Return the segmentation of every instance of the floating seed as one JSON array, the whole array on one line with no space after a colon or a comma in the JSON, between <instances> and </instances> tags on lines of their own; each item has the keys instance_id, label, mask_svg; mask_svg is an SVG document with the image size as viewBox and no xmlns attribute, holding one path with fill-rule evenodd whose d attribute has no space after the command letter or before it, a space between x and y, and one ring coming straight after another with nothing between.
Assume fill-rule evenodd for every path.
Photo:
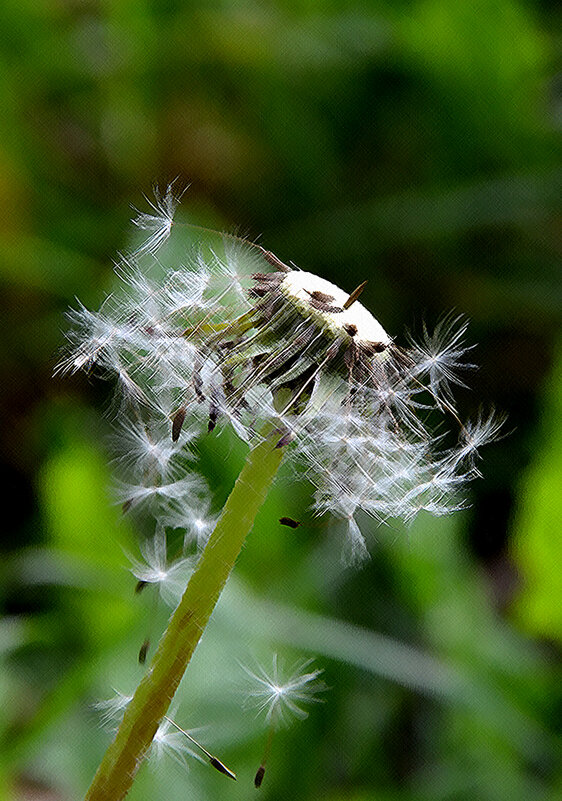
<instances>
[{"instance_id":1,"label":"floating seed","mask_svg":"<svg viewBox=\"0 0 562 801\"><path fill-rule=\"evenodd\" d=\"M289 517L282 517L278 520L280 524L295 529L299 526L300 526L300 521L295 520Z\"/></svg>"},{"instance_id":2,"label":"floating seed","mask_svg":"<svg viewBox=\"0 0 562 801\"><path fill-rule=\"evenodd\" d=\"M150 640L146 639L143 643L140 648L138 656L138 660L139 664L144 665L146 661L148 651L150 647Z\"/></svg>"},{"instance_id":3,"label":"floating seed","mask_svg":"<svg viewBox=\"0 0 562 801\"><path fill-rule=\"evenodd\" d=\"M254 780L254 785L256 788L260 788L264 777L265 771L265 766L261 764L257 771Z\"/></svg>"}]
</instances>

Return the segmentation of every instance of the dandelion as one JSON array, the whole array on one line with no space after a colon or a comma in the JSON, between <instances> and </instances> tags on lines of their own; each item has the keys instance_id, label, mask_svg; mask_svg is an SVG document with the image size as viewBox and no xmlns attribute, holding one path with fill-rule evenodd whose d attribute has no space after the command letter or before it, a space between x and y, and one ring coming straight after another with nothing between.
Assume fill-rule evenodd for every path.
<instances>
[{"instance_id":1,"label":"dandelion","mask_svg":"<svg viewBox=\"0 0 562 801\"><path fill-rule=\"evenodd\" d=\"M197 253L156 281L140 257L151 256L170 234L178 200L170 187L151 204L153 213L135 217L135 225L152 233L145 246L122 262L119 273L125 285L125 297L110 297L97 315L81 307L73 313L75 353L63 364L66 370L95 367L117 375L121 393L134 411L123 437L129 463L135 459L143 482L120 492L129 505L156 505L154 516L186 531L186 536L204 544L210 526L197 527L205 488L193 486L193 468L172 482L167 479L197 436L229 423L245 442L255 442L268 423L279 431L279 446L287 445L316 488L315 507L319 514L328 512L347 522L349 561L359 561L368 553L355 516L361 511L381 522L395 517L410 521L422 510L440 514L459 509L459 489L479 474L474 468L479 447L497 437L501 423L493 414L485 422L461 424L458 448L446 456L428 423L429 411L456 418L452 387L463 384L459 370L474 367L463 360L470 347L463 344L468 323L459 317L443 319L431 335L425 326L421 341L401 348L359 300L366 281L350 293L311 273L287 266L264 248L226 239L224 256ZM146 476L152 460L154 473L147 487Z\"/></svg>"},{"instance_id":2,"label":"dandelion","mask_svg":"<svg viewBox=\"0 0 562 801\"><path fill-rule=\"evenodd\" d=\"M265 772L266 764L270 751L274 733L281 725L286 725L293 717L304 719L309 715L302 705L322 700L315 696L327 689L324 683L317 679L324 672L320 669L309 670L313 660L306 660L298 663L287 673L280 667L277 654L273 655L272 671L268 671L260 665L255 672L246 667L241 665L250 680L246 695L246 703L255 706L259 714L263 712L269 725L269 731L263 756L254 781L256 787L261 786Z\"/></svg>"},{"instance_id":3,"label":"dandelion","mask_svg":"<svg viewBox=\"0 0 562 801\"><path fill-rule=\"evenodd\" d=\"M194 543L202 555L161 644L178 683L283 457L292 460L315 487L313 506L318 515L329 514L342 522L347 534L344 548L347 561L357 563L368 556L364 524L370 517L380 524L398 518L410 523L421 512L442 516L464 507L463 486L480 475L477 465L481 446L499 437L502 420L492 413L462 424L455 407L453 388L464 383L459 371L467 367L466 320L446 317L431 334L425 327L421 340L401 345L359 301L366 283L345 290L325 279L287 264L261 246L224 236L222 249L187 251L181 265L165 266L157 251L172 233L178 198L171 186L156 195L148 214L138 213L134 225L150 234L144 244L115 265L123 288L108 297L97 314L81 306L71 312L70 351L58 368L66 373L83 369L116 378L119 431L114 438L119 479L116 494L126 512L150 519L157 531L182 530L186 549ZM219 436L228 426L250 447L249 458L216 525L211 513L212 497L204 479L197 474L196 452L202 436ZM165 562L165 535L143 552L145 565L133 564L138 581L171 587L174 568ZM458 444L451 446L440 422L449 419L458 431ZM171 692L163 685L153 690L159 694L162 711ZM131 751L127 779L130 785L138 759ZM121 747L130 748L125 731Z\"/></svg>"}]
</instances>

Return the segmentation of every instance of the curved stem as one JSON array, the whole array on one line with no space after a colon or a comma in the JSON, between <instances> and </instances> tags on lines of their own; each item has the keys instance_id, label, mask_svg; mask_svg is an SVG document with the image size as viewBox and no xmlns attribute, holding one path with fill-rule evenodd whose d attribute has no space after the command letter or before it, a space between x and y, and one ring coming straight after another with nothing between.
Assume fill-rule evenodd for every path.
<instances>
[{"instance_id":1,"label":"curved stem","mask_svg":"<svg viewBox=\"0 0 562 801\"><path fill-rule=\"evenodd\" d=\"M252 449L231 493L178 606L172 616L147 672L127 707L116 737L107 750L86 796L86 801L120 801L129 791L137 771L167 710L245 540L264 501L282 460L283 450L274 446L279 437L279 431L275 439L267 437Z\"/></svg>"}]
</instances>

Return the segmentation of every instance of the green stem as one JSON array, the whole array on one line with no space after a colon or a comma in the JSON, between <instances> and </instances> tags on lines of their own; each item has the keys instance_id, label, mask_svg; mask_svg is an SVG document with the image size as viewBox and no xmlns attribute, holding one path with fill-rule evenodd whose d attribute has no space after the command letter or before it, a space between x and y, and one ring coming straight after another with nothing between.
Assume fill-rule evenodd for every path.
<instances>
[{"instance_id":1,"label":"green stem","mask_svg":"<svg viewBox=\"0 0 562 801\"><path fill-rule=\"evenodd\" d=\"M133 782L136 773L168 708L246 538L253 525L257 513L264 501L282 460L282 448L275 448L275 440L267 437L251 451L176 610L172 616L148 670L127 707L116 737L107 750L86 796L86 801L118 801L125 797Z\"/></svg>"}]
</instances>

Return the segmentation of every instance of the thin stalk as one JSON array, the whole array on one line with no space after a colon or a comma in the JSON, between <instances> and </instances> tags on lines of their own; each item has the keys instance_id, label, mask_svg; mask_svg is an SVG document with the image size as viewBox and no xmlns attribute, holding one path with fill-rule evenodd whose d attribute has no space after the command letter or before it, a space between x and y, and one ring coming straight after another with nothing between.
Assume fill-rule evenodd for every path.
<instances>
[{"instance_id":1,"label":"thin stalk","mask_svg":"<svg viewBox=\"0 0 562 801\"><path fill-rule=\"evenodd\" d=\"M283 449L274 447L279 437L278 430L271 439L268 435L251 450L182 598L163 635L148 670L127 707L116 737L107 750L86 796L86 801L119 801L128 793L138 769L168 708L246 538L265 499L282 460Z\"/></svg>"}]
</instances>

